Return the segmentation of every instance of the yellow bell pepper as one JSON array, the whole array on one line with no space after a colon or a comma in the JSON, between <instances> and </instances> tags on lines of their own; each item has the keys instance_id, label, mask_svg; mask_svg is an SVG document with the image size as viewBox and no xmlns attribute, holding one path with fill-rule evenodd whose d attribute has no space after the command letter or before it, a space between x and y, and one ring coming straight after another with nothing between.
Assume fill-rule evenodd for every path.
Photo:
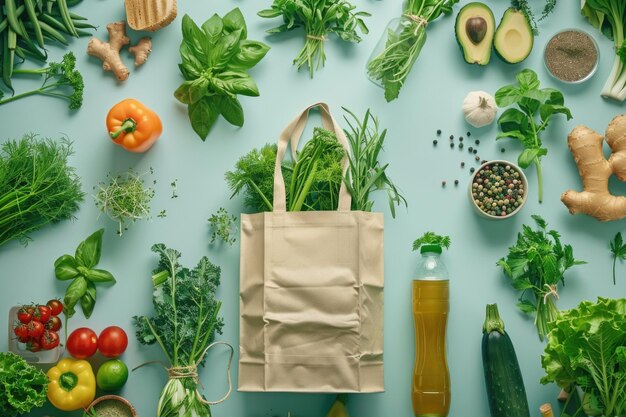
<instances>
[{"instance_id":1,"label":"yellow bell pepper","mask_svg":"<svg viewBox=\"0 0 626 417\"><path fill-rule=\"evenodd\" d=\"M64 411L72 411L85 408L94 400L96 389L96 381L93 370L89 362L82 360L76 360L69 358L63 358L47 372L49 382L47 395L50 402L58 409Z\"/></svg>"}]
</instances>

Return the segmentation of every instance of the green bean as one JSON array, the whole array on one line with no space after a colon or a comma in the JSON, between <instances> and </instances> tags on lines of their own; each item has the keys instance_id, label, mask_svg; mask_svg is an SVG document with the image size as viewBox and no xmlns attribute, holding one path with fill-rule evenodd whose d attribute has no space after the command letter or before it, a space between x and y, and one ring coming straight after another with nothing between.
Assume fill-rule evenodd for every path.
<instances>
[{"instance_id":1,"label":"green bean","mask_svg":"<svg viewBox=\"0 0 626 417\"><path fill-rule=\"evenodd\" d=\"M17 44L17 33L10 28L8 29L7 36L8 34L7 41L8 49L10 50L14 50Z\"/></svg>"},{"instance_id":2,"label":"green bean","mask_svg":"<svg viewBox=\"0 0 626 417\"><path fill-rule=\"evenodd\" d=\"M97 29L97 27L86 22L82 21L77 21L79 22L74 22L74 26L78 29Z\"/></svg>"},{"instance_id":3,"label":"green bean","mask_svg":"<svg viewBox=\"0 0 626 417\"><path fill-rule=\"evenodd\" d=\"M44 44L43 35L39 23L35 9L35 5L34 0L23 0L29 19L33 26L33 28L38 45L43 48Z\"/></svg>"},{"instance_id":4,"label":"green bean","mask_svg":"<svg viewBox=\"0 0 626 417\"><path fill-rule=\"evenodd\" d=\"M70 15L66 0L57 0L57 5L59 9L63 22L69 33L73 34L74 36L79 37L74 26L73 21Z\"/></svg>"},{"instance_id":5,"label":"green bean","mask_svg":"<svg viewBox=\"0 0 626 417\"><path fill-rule=\"evenodd\" d=\"M44 34L47 34L50 38L55 40L64 45L68 45L68 43L64 36L58 31L46 23L41 21L40 20L40 25Z\"/></svg>"},{"instance_id":6,"label":"green bean","mask_svg":"<svg viewBox=\"0 0 626 417\"><path fill-rule=\"evenodd\" d=\"M92 36L93 36L93 33L83 30L77 29L77 31L76 31L79 37Z\"/></svg>"},{"instance_id":7,"label":"green bean","mask_svg":"<svg viewBox=\"0 0 626 417\"><path fill-rule=\"evenodd\" d=\"M59 31L66 32L66 28L65 27L61 22L50 15L44 14L43 14L39 16L39 18L40 22L44 22L48 24Z\"/></svg>"},{"instance_id":8,"label":"green bean","mask_svg":"<svg viewBox=\"0 0 626 417\"><path fill-rule=\"evenodd\" d=\"M18 46L25 50L26 52L30 52L30 55L36 59L42 61L47 61L47 54L43 48L43 50L37 47L33 41L29 38L20 37L18 40Z\"/></svg>"},{"instance_id":9,"label":"green bean","mask_svg":"<svg viewBox=\"0 0 626 417\"><path fill-rule=\"evenodd\" d=\"M48 14L51 14L53 10L54 0L45 0L46 2L46 9Z\"/></svg>"},{"instance_id":10,"label":"green bean","mask_svg":"<svg viewBox=\"0 0 626 417\"><path fill-rule=\"evenodd\" d=\"M67 0L67 5L70 7L76 6L77 5L83 1L81 0Z\"/></svg>"},{"instance_id":11,"label":"green bean","mask_svg":"<svg viewBox=\"0 0 626 417\"><path fill-rule=\"evenodd\" d=\"M16 55L23 60L27 59L26 58L25 50L18 46L16 46L15 51L14 49Z\"/></svg>"},{"instance_id":12,"label":"green bean","mask_svg":"<svg viewBox=\"0 0 626 417\"><path fill-rule=\"evenodd\" d=\"M89 20L85 17L84 17L72 12L70 12L70 17L74 20Z\"/></svg>"},{"instance_id":13,"label":"green bean","mask_svg":"<svg viewBox=\"0 0 626 417\"><path fill-rule=\"evenodd\" d=\"M5 0L5 8L8 22L13 31L23 36L27 35L22 33L21 34L18 22L17 8L15 0Z\"/></svg>"},{"instance_id":14,"label":"green bean","mask_svg":"<svg viewBox=\"0 0 626 417\"><path fill-rule=\"evenodd\" d=\"M0 33L2 33L8 26L8 17L6 17L1 21L0 22ZM16 16L19 18L21 16L25 9L24 5L20 5L16 10Z\"/></svg>"}]
</instances>

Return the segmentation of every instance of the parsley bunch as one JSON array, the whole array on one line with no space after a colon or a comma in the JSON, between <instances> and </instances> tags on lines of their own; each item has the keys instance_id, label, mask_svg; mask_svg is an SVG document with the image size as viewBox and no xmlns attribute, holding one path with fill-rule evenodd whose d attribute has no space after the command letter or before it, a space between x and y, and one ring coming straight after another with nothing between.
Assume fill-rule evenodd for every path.
<instances>
[{"instance_id":1,"label":"parsley bunch","mask_svg":"<svg viewBox=\"0 0 626 417\"><path fill-rule=\"evenodd\" d=\"M535 315L535 320L540 340L544 339L549 331L548 324L556 319L558 311L553 300L559 299L557 290L559 282L564 285L564 272L573 266L587 263L574 258L571 245L561 243L560 234L554 230L547 230L547 223L538 215L531 216L537 225L537 230L533 230L530 226L522 225L523 230L518 235L516 245L509 247L509 254L497 262L507 277L515 290L522 291L517 306L522 312Z\"/></svg>"}]
</instances>

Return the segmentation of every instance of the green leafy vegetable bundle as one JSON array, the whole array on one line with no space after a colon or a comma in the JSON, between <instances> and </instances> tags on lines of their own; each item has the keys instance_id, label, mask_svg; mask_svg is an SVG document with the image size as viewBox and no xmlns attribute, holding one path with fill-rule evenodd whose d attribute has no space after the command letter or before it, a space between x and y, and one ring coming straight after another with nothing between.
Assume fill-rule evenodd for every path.
<instances>
[{"instance_id":1,"label":"green leafy vegetable bundle","mask_svg":"<svg viewBox=\"0 0 626 417\"><path fill-rule=\"evenodd\" d=\"M220 268L214 265L205 257L201 258L197 266L191 270L180 265L180 252L167 248L162 244L154 244L151 249L160 256L159 263L152 276L154 316L150 317L136 315L133 319L137 330L136 334L139 342L146 345L158 343L171 366L169 370L170 378L162 392L158 406L157 417L211 417L210 407L198 392L197 366L204 363L206 350L213 340L216 331L221 334L223 319L217 316L222 303L216 299L217 289L220 283Z\"/></svg>"},{"instance_id":2,"label":"green leafy vegetable bundle","mask_svg":"<svg viewBox=\"0 0 626 417\"><path fill-rule=\"evenodd\" d=\"M46 401L46 396L48 383L48 379L43 372L30 365L22 358L14 353L6 352L0 352L0 415L3 417L16 417L25 413L29 413L32 409L42 407Z\"/></svg>"},{"instance_id":3,"label":"green leafy vegetable bundle","mask_svg":"<svg viewBox=\"0 0 626 417\"><path fill-rule=\"evenodd\" d=\"M369 31L361 17L371 16L368 12L355 11L356 7L346 0L274 0L271 8L260 11L258 15L264 18L274 18L282 16L284 23L267 31L269 33L280 33L289 31L302 27L306 34L305 44L293 63L299 69L306 64L309 69L310 77L313 78L314 71L324 66L325 58L324 43L327 39L326 35L330 33L336 35L344 41L357 43L361 41L357 28L366 35Z\"/></svg>"},{"instance_id":4,"label":"green leafy vegetable bundle","mask_svg":"<svg viewBox=\"0 0 626 417\"><path fill-rule=\"evenodd\" d=\"M557 292L559 281L564 285L565 281L564 272L573 266L586 263L574 258L571 245L562 245L560 238L560 234L554 230L547 231L547 224L540 216L534 215L532 217L539 228L535 231L529 226L523 225L523 231L518 234L516 245L510 247L506 258L501 258L497 263L503 270L515 290L522 291L519 300L518 307L522 312L535 315L535 324L538 330L539 337L542 341L548 332L548 324L556 318L558 311L554 302L559 297Z\"/></svg>"},{"instance_id":5,"label":"green leafy vegetable bundle","mask_svg":"<svg viewBox=\"0 0 626 417\"><path fill-rule=\"evenodd\" d=\"M626 0L582 0L581 5L581 12L587 19L590 24L614 42L615 52L614 64L611 72L602 92L602 96L621 101L626 101Z\"/></svg>"},{"instance_id":6,"label":"green leafy vegetable bundle","mask_svg":"<svg viewBox=\"0 0 626 417\"><path fill-rule=\"evenodd\" d=\"M452 13L452 7L460 0L407 0L403 15L397 28L388 28L382 50L367 63L367 71L370 79L384 88L385 99L389 102L397 98L401 89L409 74L426 41L426 28L428 24L442 15L448 15Z\"/></svg>"},{"instance_id":7,"label":"green leafy vegetable bundle","mask_svg":"<svg viewBox=\"0 0 626 417\"><path fill-rule=\"evenodd\" d=\"M182 26L183 40L180 47L181 63L179 67L185 80L174 93L176 99L188 106L188 112L192 127L202 140L206 139L210 130L220 115L233 125L241 127L244 123L244 112L236 95L259 96L257 85L247 71L252 68L266 55L269 47L263 43L247 39L247 27L240 10L236 7L222 18L215 14L200 27L187 15L183 16Z\"/></svg>"},{"instance_id":8,"label":"green leafy vegetable bundle","mask_svg":"<svg viewBox=\"0 0 626 417\"><path fill-rule=\"evenodd\" d=\"M525 170L533 163L537 169L538 189L538 197L540 204L543 199L543 185L541 161L542 156L547 155L548 150L543 146L539 134L545 130L554 116L558 114L564 114L568 121L573 117L569 109L564 106L564 95L559 91L552 88L546 88L540 89L540 83L535 72L529 69L524 69L516 75L518 85L508 85L501 88L497 91L495 97L497 105L502 108L517 105L504 111L497 121L502 131L495 139L512 138L519 140L525 148L518 158L518 165ZM540 120L535 120L538 113Z\"/></svg>"},{"instance_id":9,"label":"green leafy vegetable bundle","mask_svg":"<svg viewBox=\"0 0 626 417\"><path fill-rule=\"evenodd\" d=\"M544 384L554 382L560 387L573 394L576 387L580 387L585 394L582 403L582 411L589 416L622 417L626 416L626 299L613 299L599 298L595 304L589 301L581 302L576 308L560 312L553 323L549 327L548 342L542 357L542 365L547 374L540 380Z\"/></svg>"},{"instance_id":10,"label":"green leafy vegetable bundle","mask_svg":"<svg viewBox=\"0 0 626 417\"><path fill-rule=\"evenodd\" d=\"M72 218L84 196L79 178L74 169L68 165L68 159L72 152L71 143L67 140L42 139L34 135L27 135L19 140L10 140L1 145L0 152L0 246L15 238L24 243L28 242L30 233L39 229L48 224Z\"/></svg>"}]
</instances>

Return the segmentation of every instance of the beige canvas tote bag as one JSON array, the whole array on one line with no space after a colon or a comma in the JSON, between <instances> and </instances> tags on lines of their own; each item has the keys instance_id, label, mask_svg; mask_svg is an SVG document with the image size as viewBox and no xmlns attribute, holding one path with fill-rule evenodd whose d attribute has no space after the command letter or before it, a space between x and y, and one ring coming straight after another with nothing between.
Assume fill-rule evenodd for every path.
<instances>
[{"instance_id":1,"label":"beige canvas tote bag","mask_svg":"<svg viewBox=\"0 0 626 417\"><path fill-rule=\"evenodd\" d=\"M326 104L317 103L302 111L285 129L279 137L274 182L273 212L241 216L240 301L240 354L238 387L240 391L325 392L379 392L384 390L383 371L383 288L384 282L383 241L383 217L381 213L351 211L351 197L345 186L341 186L337 211L286 212L285 186L281 170L281 164L290 140L294 151L307 122L309 109L319 107L324 127L334 132L347 152L349 147L345 134L332 117ZM344 173L348 165L347 157L344 161Z\"/></svg>"}]
</instances>

